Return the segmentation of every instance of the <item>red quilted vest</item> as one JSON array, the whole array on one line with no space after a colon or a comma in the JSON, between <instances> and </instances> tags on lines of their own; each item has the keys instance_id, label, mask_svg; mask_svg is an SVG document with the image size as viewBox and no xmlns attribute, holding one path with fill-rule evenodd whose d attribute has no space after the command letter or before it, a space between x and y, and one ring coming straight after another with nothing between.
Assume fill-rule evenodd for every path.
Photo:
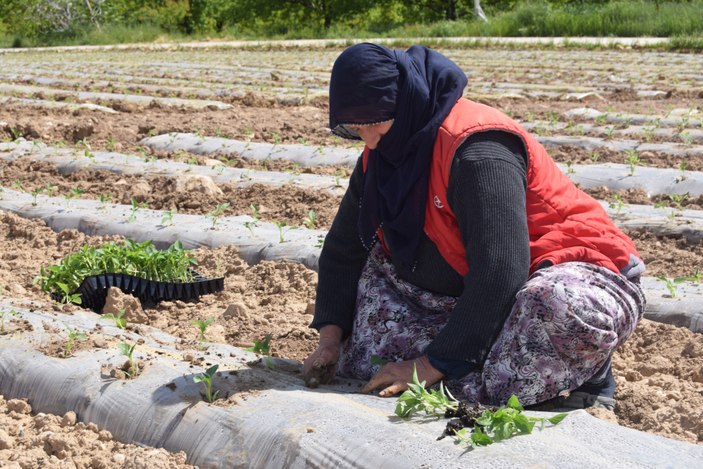
<instances>
[{"instance_id":1,"label":"red quilted vest","mask_svg":"<svg viewBox=\"0 0 703 469\"><path fill-rule=\"evenodd\" d=\"M539 264L546 261L556 264L573 261L581 261L600 265L618 273L627 265L631 254L639 257L633 242L612 223L602 206L594 199L578 189L549 156L543 146L518 124L503 113L493 108L461 98L454 107L438 130L433 151L424 229L429 238L435 243L444 259L462 276L468 272L464 245L460 236L456 219L446 200L446 195L451 165L455 152L467 137L476 132L491 130L504 130L520 136L526 147L528 155L526 206L531 258L530 271L534 271ZM364 171L369 151L366 147L363 154Z\"/></svg>"}]
</instances>

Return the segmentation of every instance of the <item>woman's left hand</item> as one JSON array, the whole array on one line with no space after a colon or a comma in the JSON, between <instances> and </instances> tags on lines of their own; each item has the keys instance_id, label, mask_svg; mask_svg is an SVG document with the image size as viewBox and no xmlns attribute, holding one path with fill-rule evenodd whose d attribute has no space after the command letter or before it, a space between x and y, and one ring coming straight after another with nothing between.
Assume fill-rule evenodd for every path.
<instances>
[{"instance_id":1,"label":"woman's left hand","mask_svg":"<svg viewBox=\"0 0 703 469\"><path fill-rule=\"evenodd\" d=\"M361 389L361 393L368 393L376 389L380 389L379 396L384 397L389 397L408 389L407 383L412 382L413 372L413 363L416 367L419 381L424 381L427 388L438 382L442 379L444 375L431 365L427 356L422 356L414 360L398 362L390 362L383 366L379 372L371 378L369 382Z\"/></svg>"}]
</instances>

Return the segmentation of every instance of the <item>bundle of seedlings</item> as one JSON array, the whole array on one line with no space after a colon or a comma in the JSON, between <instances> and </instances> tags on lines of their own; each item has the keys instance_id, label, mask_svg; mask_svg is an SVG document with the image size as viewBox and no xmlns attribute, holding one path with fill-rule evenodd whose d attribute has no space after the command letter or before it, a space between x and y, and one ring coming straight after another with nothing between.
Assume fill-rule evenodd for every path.
<instances>
[{"instance_id":1,"label":"bundle of seedlings","mask_svg":"<svg viewBox=\"0 0 703 469\"><path fill-rule=\"evenodd\" d=\"M117 287L125 293L134 295L146 304L152 304L164 300L179 300L197 299L201 294L213 293L224 289L224 278L210 279L203 277L192 268L197 264L191 254L184 249L179 240L164 250L157 249L152 241L136 242L128 239L121 243L110 243L95 247L86 245L79 251L64 258L59 264L41 267L40 273L35 279L45 293L49 293L57 302L78 304L100 313L105 303L107 291L110 287Z\"/></svg>"}]
</instances>

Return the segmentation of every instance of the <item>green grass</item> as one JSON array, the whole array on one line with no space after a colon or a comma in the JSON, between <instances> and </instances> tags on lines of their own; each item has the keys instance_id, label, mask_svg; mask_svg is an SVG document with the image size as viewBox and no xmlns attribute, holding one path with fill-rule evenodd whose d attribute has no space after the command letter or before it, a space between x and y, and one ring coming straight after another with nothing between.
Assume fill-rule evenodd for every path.
<instances>
[{"instance_id":1,"label":"green grass","mask_svg":"<svg viewBox=\"0 0 703 469\"><path fill-rule=\"evenodd\" d=\"M559 6L543 1L521 1L510 11L493 11L485 5L490 22L486 23L469 16L456 21L441 21L425 24L413 24L399 16L389 20L378 7L366 12L357 14L336 22L327 30L303 22L295 23L274 18L267 21L261 18L237 24L224 24L219 33L188 35L147 24L135 26L105 25L99 30L88 28L74 31L69 35L58 35L39 38L27 38L8 33L9 29L0 27L0 47L56 45L111 44L149 42L176 42L215 39L219 40L294 39L310 38L317 39L371 38L375 37L402 38L432 37L440 45L451 47L470 47L484 44L470 40L459 44L452 43L442 44L441 37L566 37L575 38L588 36L605 37L636 37L649 36L674 38L662 48L677 50L701 50L703 41L703 0L692 0L688 2L670 2L634 1L616 1L592 4L576 2ZM584 47L583 45L570 43L568 47Z\"/></svg>"}]
</instances>

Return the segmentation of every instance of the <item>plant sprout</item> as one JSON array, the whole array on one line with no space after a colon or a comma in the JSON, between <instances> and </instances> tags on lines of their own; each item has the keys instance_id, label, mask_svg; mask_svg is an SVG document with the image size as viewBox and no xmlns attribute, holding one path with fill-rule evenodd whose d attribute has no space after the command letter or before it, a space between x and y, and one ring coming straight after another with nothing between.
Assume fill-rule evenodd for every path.
<instances>
[{"instance_id":1,"label":"plant sprout","mask_svg":"<svg viewBox=\"0 0 703 469\"><path fill-rule=\"evenodd\" d=\"M104 211L105 209L106 211L106 205L110 200L111 202L111 195L107 194L100 194L99 199L101 205L99 209Z\"/></svg>"},{"instance_id":2,"label":"plant sprout","mask_svg":"<svg viewBox=\"0 0 703 469\"><path fill-rule=\"evenodd\" d=\"M613 197L614 201L609 202L609 208L617 210L616 211L616 215L619 215L623 207L627 205L623 200L622 195L618 193L616 193L611 196Z\"/></svg>"},{"instance_id":3,"label":"plant sprout","mask_svg":"<svg viewBox=\"0 0 703 469\"><path fill-rule=\"evenodd\" d=\"M199 339L198 337L200 351L205 347L203 345L206 339L205 334L206 329L209 325L213 323L215 319L214 317L203 320L194 320L190 322L199 328Z\"/></svg>"},{"instance_id":4,"label":"plant sprout","mask_svg":"<svg viewBox=\"0 0 703 469\"><path fill-rule=\"evenodd\" d=\"M32 206L37 206L38 203L37 202L38 195L40 195L43 191L45 189L41 188L38 188L31 192L32 198L33 196Z\"/></svg>"},{"instance_id":5,"label":"plant sprout","mask_svg":"<svg viewBox=\"0 0 703 469\"><path fill-rule=\"evenodd\" d=\"M317 226L317 216L315 211L311 209L308 213L308 217L303 222L304 225L309 229L315 229Z\"/></svg>"},{"instance_id":6,"label":"plant sprout","mask_svg":"<svg viewBox=\"0 0 703 469\"><path fill-rule=\"evenodd\" d=\"M144 208L148 208L148 205L144 202L139 202L133 197L131 200L131 212L129 217L128 218L128 222L130 223L136 221L137 215L138 210Z\"/></svg>"},{"instance_id":7,"label":"plant sprout","mask_svg":"<svg viewBox=\"0 0 703 469\"><path fill-rule=\"evenodd\" d=\"M700 282L703 277L703 273L697 272L696 273L688 276L672 278L672 280L664 275L658 275L656 278L663 281L668 290L672 299L677 297L677 285L686 282Z\"/></svg>"},{"instance_id":8,"label":"plant sprout","mask_svg":"<svg viewBox=\"0 0 703 469\"><path fill-rule=\"evenodd\" d=\"M626 150L625 152L626 156L625 161L629 166L629 171L628 175L633 177L637 165L641 163L641 159L638 153L634 150Z\"/></svg>"},{"instance_id":9,"label":"plant sprout","mask_svg":"<svg viewBox=\"0 0 703 469\"><path fill-rule=\"evenodd\" d=\"M428 415L441 416L449 409L457 409L459 403L444 387L441 381L438 390L433 389L429 391L425 388L426 381L420 382L417 373L416 365L413 365L413 382L408 384L408 389L401 394L397 401L396 405L395 414L402 418L409 418L412 414L423 411Z\"/></svg>"},{"instance_id":10,"label":"plant sprout","mask_svg":"<svg viewBox=\"0 0 703 469\"><path fill-rule=\"evenodd\" d=\"M230 203L221 203L216 206L212 211L208 212L207 216L211 219L212 224L211 229L215 229L216 224L220 218L224 215L225 211L230 207Z\"/></svg>"},{"instance_id":11,"label":"plant sprout","mask_svg":"<svg viewBox=\"0 0 703 469\"><path fill-rule=\"evenodd\" d=\"M259 206L256 204L252 204L254 203L250 204L251 213L251 217L255 219L257 221L259 220L261 215L260 216Z\"/></svg>"},{"instance_id":12,"label":"plant sprout","mask_svg":"<svg viewBox=\"0 0 703 469\"><path fill-rule=\"evenodd\" d=\"M138 375L138 369L136 361L133 357L133 352L137 344L130 345L127 343L118 343L118 349L121 355L123 355L127 357L129 364L129 369L126 373L128 377L133 378Z\"/></svg>"},{"instance_id":13,"label":"plant sprout","mask_svg":"<svg viewBox=\"0 0 703 469\"><path fill-rule=\"evenodd\" d=\"M281 222L275 221L274 222L279 231L279 243L283 243L285 242L284 238L284 234L289 231L295 229L297 229L297 227L292 227L288 226L285 222Z\"/></svg>"},{"instance_id":14,"label":"plant sprout","mask_svg":"<svg viewBox=\"0 0 703 469\"><path fill-rule=\"evenodd\" d=\"M204 372L194 376L192 380L196 383L202 382L205 387L205 399L209 404L215 401L219 393L219 390L212 392L212 380L219 366L220 365L215 364L209 368Z\"/></svg>"},{"instance_id":15,"label":"plant sprout","mask_svg":"<svg viewBox=\"0 0 703 469\"><path fill-rule=\"evenodd\" d=\"M70 357L72 354L73 345L76 340L82 341L87 339L87 336L85 332L76 330L71 328L70 326L66 325L68 332L68 338L65 346L64 353L64 357Z\"/></svg>"},{"instance_id":16,"label":"plant sprout","mask_svg":"<svg viewBox=\"0 0 703 469\"><path fill-rule=\"evenodd\" d=\"M9 318L10 316L14 316L19 314L16 310L12 309L9 311L4 311L0 312L0 334L5 334L5 331L4 324L6 316Z\"/></svg>"},{"instance_id":17,"label":"plant sprout","mask_svg":"<svg viewBox=\"0 0 703 469\"><path fill-rule=\"evenodd\" d=\"M271 369L275 368L273 362L270 358L270 343L273 335L269 333L260 340L255 340L254 345L245 349L246 351L250 351L264 356L263 362L267 368Z\"/></svg>"},{"instance_id":18,"label":"plant sprout","mask_svg":"<svg viewBox=\"0 0 703 469\"><path fill-rule=\"evenodd\" d=\"M101 315L105 319L110 319L115 321L116 326L120 329L126 329L127 321L124 317L125 312L125 308L120 308L116 316L112 313L108 313Z\"/></svg>"},{"instance_id":19,"label":"plant sprout","mask_svg":"<svg viewBox=\"0 0 703 469\"><path fill-rule=\"evenodd\" d=\"M72 188L68 191L70 192L64 196L67 201L67 207L71 206L70 205L70 202L72 199L80 197L84 192L84 190L79 188Z\"/></svg>"},{"instance_id":20,"label":"plant sprout","mask_svg":"<svg viewBox=\"0 0 703 469\"><path fill-rule=\"evenodd\" d=\"M161 225L166 226L174 225L173 224L173 218L176 213L177 213L176 209L170 209L172 210L165 211L161 221Z\"/></svg>"}]
</instances>

